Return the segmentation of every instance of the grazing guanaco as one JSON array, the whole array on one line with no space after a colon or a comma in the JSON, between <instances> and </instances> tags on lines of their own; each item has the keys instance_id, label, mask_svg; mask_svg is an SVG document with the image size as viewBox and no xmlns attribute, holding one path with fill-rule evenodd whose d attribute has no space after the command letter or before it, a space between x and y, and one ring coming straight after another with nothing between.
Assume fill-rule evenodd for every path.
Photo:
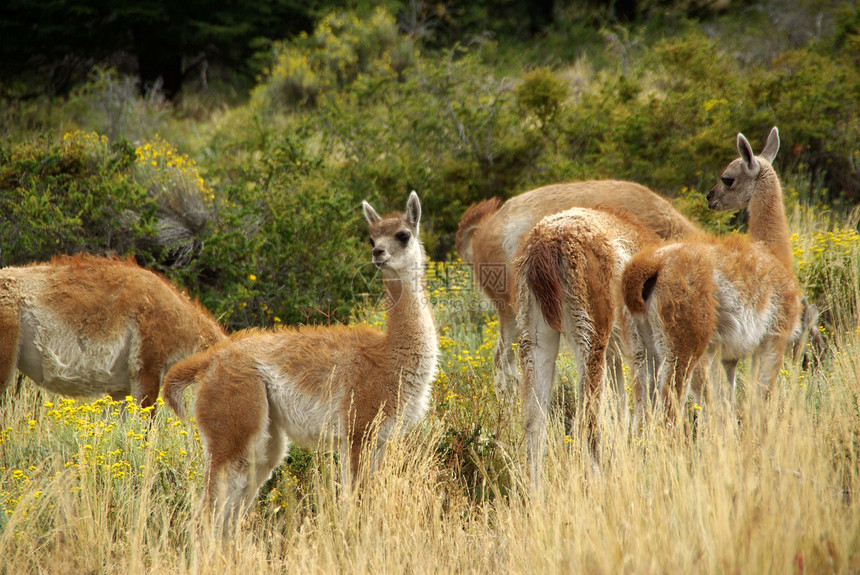
<instances>
[{"instance_id":1,"label":"grazing guanaco","mask_svg":"<svg viewBox=\"0 0 860 575\"><path fill-rule=\"evenodd\" d=\"M158 396L163 376L172 364L186 356L204 349L226 337L222 328L203 307L179 291L164 278L140 267L131 260L84 255L55 257L50 262L0 269L0 390L12 380L16 368L40 387L69 396L107 394L118 400L130 395L144 407L153 405Z\"/></svg>"}]
</instances>

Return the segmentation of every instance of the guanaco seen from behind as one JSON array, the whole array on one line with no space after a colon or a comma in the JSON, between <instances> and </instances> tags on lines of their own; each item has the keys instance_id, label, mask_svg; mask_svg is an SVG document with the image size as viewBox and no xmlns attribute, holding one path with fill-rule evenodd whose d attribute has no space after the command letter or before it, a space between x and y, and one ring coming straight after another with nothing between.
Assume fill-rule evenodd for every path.
<instances>
[{"instance_id":1,"label":"guanaco seen from behind","mask_svg":"<svg viewBox=\"0 0 860 575\"><path fill-rule=\"evenodd\" d=\"M659 237L626 212L572 208L544 218L525 235L514 263L519 306L518 321L521 337L519 349L523 367L522 389L525 432L530 475L534 487L539 489L546 434L546 422L561 334L574 350L579 380L576 420L583 424L593 469L598 472L600 456L600 410L605 388L607 355L615 355L620 347L633 356L644 352L619 339L633 331L632 318L622 304L620 289L621 276L625 265L642 247L659 241ZM621 377L616 392L617 419L626 427L628 416L627 397ZM640 410L644 398L640 392L636 397Z\"/></svg>"},{"instance_id":2,"label":"guanaco seen from behind","mask_svg":"<svg viewBox=\"0 0 860 575\"><path fill-rule=\"evenodd\" d=\"M518 341L516 280L512 261L523 236L544 217L574 207L593 208L599 206L625 211L637 217L643 225L664 239L679 239L698 232L697 227L675 210L667 200L642 185L628 181L597 180L549 185L526 192L501 203L497 197L470 206L461 218L456 236L456 249L462 260L474 266L474 275L480 287L495 307L499 321L499 335L494 354L496 371L495 384L498 390L510 392L516 388L518 379L515 353L512 345ZM622 364L617 362L612 364L612 374L615 381L622 378Z\"/></svg>"}]
</instances>

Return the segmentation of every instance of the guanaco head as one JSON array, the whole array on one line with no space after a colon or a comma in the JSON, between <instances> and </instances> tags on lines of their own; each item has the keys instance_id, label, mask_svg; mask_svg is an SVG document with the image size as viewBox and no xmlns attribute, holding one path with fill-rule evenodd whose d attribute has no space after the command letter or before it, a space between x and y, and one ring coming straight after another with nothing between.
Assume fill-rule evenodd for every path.
<instances>
[{"instance_id":1,"label":"guanaco head","mask_svg":"<svg viewBox=\"0 0 860 575\"><path fill-rule=\"evenodd\" d=\"M742 209L747 207L755 191L757 180L762 171L764 163L770 167L779 149L779 136L777 127L773 127L768 137L767 142L760 156L755 156L747 139L740 132L737 137L737 146L740 157L732 161L721 173L720 180L710 191L707 195L709 209L719 211Z\"/></svg>"},{"instance_id":2,"label":"guanaco head","mask_svg":"<svg viewBox=\"0 0 860 575\"><path fill-rule=\"evenodd\" d=\"M365 216L370 226L370 242L372 249L372 260L385 278L398 278L404 281L414 280L419 283L422 277L425 257L419 234L419 225L421 214L421 206L417 194L413 191L409 196L404 214L397 212L383 218L365 200L362 205Z\"/></svg>"}]
</instances>

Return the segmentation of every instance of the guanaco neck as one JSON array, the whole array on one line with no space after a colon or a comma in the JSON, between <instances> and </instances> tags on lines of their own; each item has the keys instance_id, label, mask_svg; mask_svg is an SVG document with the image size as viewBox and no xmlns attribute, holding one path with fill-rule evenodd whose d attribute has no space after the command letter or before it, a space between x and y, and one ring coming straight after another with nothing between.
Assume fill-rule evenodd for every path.
<instances>
[{"instance_id":1,"label":"guanaco neck","mask_svg":"<svg viewBox=\"0 0 860 575\"><path fill-rule=\"evenodd\" d=\"M777 259L791 269L792 263L792 255L789 232L781 188L778 177L772 167L764 163L756 183L756 187L748 206L749 224L749 234L752 239L765 245Z\"/></svg>"},{"instance_id":2,"label":"guanaco neck","mask_svg":"<svg viewBox=\"0 0 860 575\"><path fill-rule=\"evenodd\" d=\"M437 350L437 337L428 299L424 290L423 277L406 280L391 278L384 279L387 303L387 341L392 354L392 360L397 364L395 368L403 374L404 380L414 383L429 383L421 380L429 377L434 369Z\"/></svg>"}]
</instances>

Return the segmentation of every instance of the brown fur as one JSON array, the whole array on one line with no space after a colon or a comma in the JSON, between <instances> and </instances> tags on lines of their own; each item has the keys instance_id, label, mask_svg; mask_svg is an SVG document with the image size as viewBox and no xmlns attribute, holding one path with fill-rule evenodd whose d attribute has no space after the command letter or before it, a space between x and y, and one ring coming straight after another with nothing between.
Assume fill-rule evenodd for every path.
<instances>
[{"instance_id":1,"label":"brown fur","mask_svg":"<svg viewBox=\"0 0 860 575\"><path fill-rule=\"evenodd\" d=\"M163 374L171 364L185 355L201 350L226 337L223 330L204 308L171 285L165 278L137 266L132 259L108 258L88 255L56 256L50 262L0 270L0 372L0 385L8 382L16 366L44 388L70 395L109 394L118 398L131 394L144 406L152 405L157 398ZM36 337L36 341L21 341L23 327ZM122 371L124 362L128 362L128 371Z\"/></svg>"},{"instance_id":2,"label":"brown fur","mask_svg":"<svg viewBox=\"0 0 860 575\"><path fill-rule=\"evenodd\" d=\"M758 194L754 196L748 207L748 214L749 234L751 238L766 245L773 255L784 265L790 268L793 263L790 235L784 210L783 197L779 180L772 166L764 164L759 179L761 189L769 189L772 195L768 197L764 194Z\"/></svg>"},{"instance_id":3,"label":"brown fur","mask_svg":"<svg viewBox=\"0 0 860 575\"><path fill-rule=\"evenodd\" d=\"M486 281L487 276L478 273L477 266L495 264L509 265L523 235L545 216L574 207L613 209L632 214L646 227L663 239L677 239L699 231L696 226L675 210L667 200L643 186L632 182L608 180L600 180L551 185L529 191L508 200L496 211L481 206L492 199L470 207L461 219L460 230L474 229L470 235L462 234L458 250L463 260L476 266L476 276L489 298L509 304L516 300L514 290L500 291ZM523 223L506 231L515 219ZM467 216L474 221L471 227L467 221ZM509 253L505 249L505 245L511 246ZM472 258L465 256L471 250ZM509 273L513 279L513 268Z\"/></svg>"},{"instance_id":4,"label":"brown fur","mask_svg":"<svg viewBox=\"0 0 860 575\"><path fill-rule=\"evenodd\" d=\"M522 385L527 445L532 480L538 486L545 438L545 421L560 333L564 333L576 356L580 380L577 410L582 416L589 450L596 466L599 459L599 416L606 376L606 360L614 330L632 321L623 310L620 297L620 278L624 263L643 247L660 240L654 233L640 225L628 214L621 215L603 210L574 208L544 218L525 235L514 263L517 275L519 309L518 324L521 331L520 352L524 373ZM620 386L619 417L627 420L622 378L615 383ZM629 326L620 333L631 331Z\"/></svg>"},{"instance_id":5,"label":"brown fur","mask_svg":"<svg viewBox=\"0 0 860 575\"><path fill-rule=\"evenodd\" d=\"M470 255L470 250L471 238L474 232L485 218L491 216L497 212L501 203L499 198L494 197L480 202L469 207L464 213L459 222L455 238L455 246L463 261L471 261Z\"/></svg>"},{"instance_id":6,"label":"brown fur","mask_svg":"<svg viewBox=\"0 0 860 575\"><path fill-rule=\"evenodd\" d=\"M361 450L367 446L378 461L386 441L400 430L412 427L422 418L428 406L430 385L435 373L437 350L435 330L423 286L424 251L418 239L419 203L413 191L405 213L381 218L365 204L373 246L373 262L382 270L388 305L387 331L383 332L363 325L249 330L233 335L230 340L180 362L166 375L164 390L169 403L180 415L182 389L197 382L197 397L194 410L206 457L206 484L202 507L211 511L218 501L228 511L221 526L227 535L233 522L244 513L259 488L283 457L289 442L312 448L331 440L341 452L343 486L347 491L358 476ZM396 237L406 230L411 234L406 245ZM372 433L375 421L379 423L378 436Z\"/></svg>"},{"instance_id":7,"label":"brown fur","mask_svg":"<svg viewBox=\"0 0 860 575\"><path fill-rule=\"evenodd\" d=\"M665 239L675 239L697 233L697 228L673 208L667 200L643 186L632 182L609 180L598 180L550 185L535 189L509 199L499 207L490 200L471 206L461 219L458 232L457 249L463 261L472 264L476 281L496 309L499 319L499 336L494 359L497 369L497 385L506 389L516 382L515 360L510 346L519 338L516 323L517 304L516 281L512 260L524 234L545 216L574 207L600 208L616 210L616 215L631 214L641 225Z\"/></svg>"},{"instance_id":8,"label":"brown fur","mask_svg":"<svg viewBox=\"0 0 860 575\"><path fill-rule=\"evenodd\" d=\"M662 261L654 257L654 248L641 252L628 264L622 278L622 291L624 303L632 313L637 314L645 313L646 308L645 300L650 296L650 291L653 287L656 278L663 266Z\"/></svg>"},{"instance_id":9,"label":"brown fur","mask_svg":"<svg viewBox=\"0 0 860 575\"><path fill-rule=\"evenodd\" d=\"M539 303L545 320L552 328L561 333L563 332L562 319L563 283L567 268L564 258L564 253L559 245L551 239L543 239L539 233L533 235L534 242L525 253L528 260L523 262L526 266L525 271L525 278L528 288Z\"/></svg>"},{"instance_id":10,"label":"brown fur","mask_svg":"<svg viewBox=\"0 0 860 575\"><path fill-rule=\"evenodd\" d=\"M637 254L624 271L625 301L640 324L647 323L656 335L654 343L663 366L660 387L664 404L676 413L683 405L691 384L692 368L701 362L709 349L720 347L733 392L735 364L749 354L764 359L762 381L769 393L779 371L783 350L797 329L800 307L799 292L793 274L762 245L740 236L729 236L667 246ZM642 293L644 279L654 281L651 296L641 301L636 296ZM696 393L708 382L692 381Z\"/></svg>"}]
</instances>

